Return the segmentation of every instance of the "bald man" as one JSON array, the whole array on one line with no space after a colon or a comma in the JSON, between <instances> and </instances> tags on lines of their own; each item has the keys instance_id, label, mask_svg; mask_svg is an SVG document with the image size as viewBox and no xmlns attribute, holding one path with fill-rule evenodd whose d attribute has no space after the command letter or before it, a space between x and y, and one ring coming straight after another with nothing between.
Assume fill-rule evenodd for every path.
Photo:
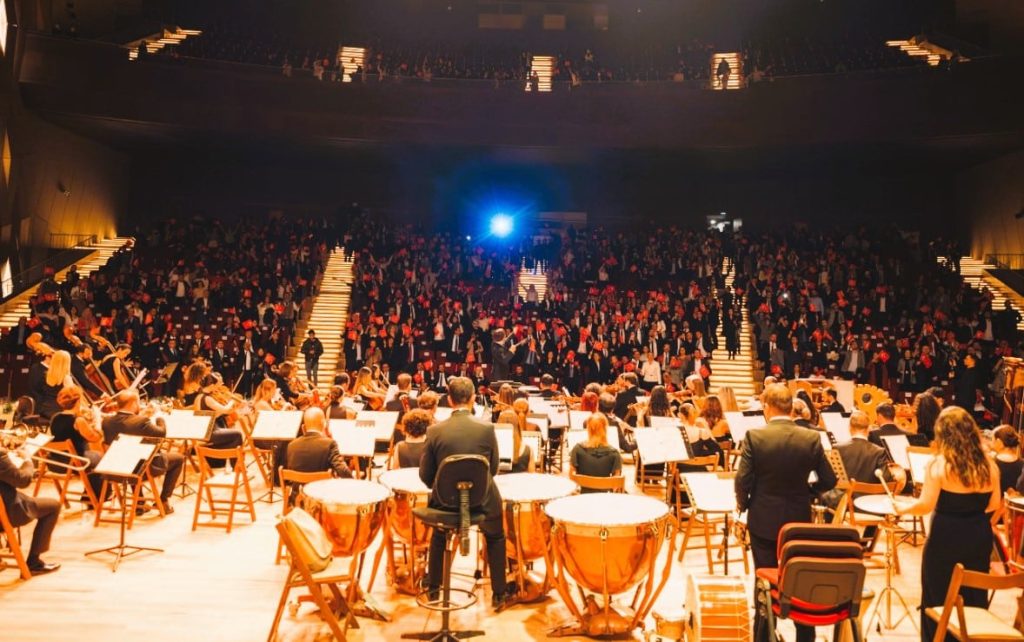
<instances>
[{"instance_id":1,"label":"bald man","mask_svg":"<svg viewBox=\"0 0 1024 642\"><path fill-rule=\"evenodd\" d=\"M336 441L331 437L327 428L327 421L323 410L317 407L310 407L303 412L303 435L288 444L285 468L301 472L309 472L332 471L336 477L353 477L339 450Z\"/></svg>"}]
</instances>

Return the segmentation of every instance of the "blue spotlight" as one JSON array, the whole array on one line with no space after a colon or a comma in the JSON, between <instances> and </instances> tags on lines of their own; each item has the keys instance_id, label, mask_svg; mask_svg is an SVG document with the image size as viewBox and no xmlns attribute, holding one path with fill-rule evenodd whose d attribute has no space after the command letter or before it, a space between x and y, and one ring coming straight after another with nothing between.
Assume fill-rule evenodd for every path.
<instances>
[{"instance_id":1,"label":"blue spotlight","mask_svg":"<svg viewBox=\"0 0 1024 642\"><path fill-rule=\"evenodd\" d=\"M490 232L497 237L506 237L512 233L514 221L512 217L502 213L492 216L490 223Z\"/></svg>"}]
</instances>

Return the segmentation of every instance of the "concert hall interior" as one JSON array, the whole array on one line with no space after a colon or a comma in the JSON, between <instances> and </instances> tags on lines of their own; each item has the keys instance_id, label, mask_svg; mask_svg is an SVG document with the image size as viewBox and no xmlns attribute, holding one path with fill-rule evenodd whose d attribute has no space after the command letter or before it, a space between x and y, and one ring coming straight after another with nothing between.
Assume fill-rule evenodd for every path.
<instances>
[{"instance_id":1,"label":"concert hall interior","mask_svg":"<svg viewBox=\"0 0 1024 642\"><path fill-rule=\"evenodd\" d=\"M1024 640L1024 90L1024 7L1005 0L0 0L0 641L290 641L611 639L696 642Z\"/></svg>"}]
</instances>

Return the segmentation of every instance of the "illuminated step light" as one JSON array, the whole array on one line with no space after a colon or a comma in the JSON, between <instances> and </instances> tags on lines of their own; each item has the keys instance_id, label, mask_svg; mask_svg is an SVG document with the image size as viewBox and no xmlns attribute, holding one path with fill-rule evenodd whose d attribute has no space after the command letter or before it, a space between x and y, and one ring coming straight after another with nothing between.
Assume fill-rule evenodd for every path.
<instances>
[{"instance_id":1,"label":"illuminated step light","mask_svg":"<svg viewBox=\"0 0 1024 642\"><path fill-rule=\"evenodd\" d=\"M364 66L366 61L366 50L362 47L358 47L342 46L339 51L338 58L339 64L343 71L342 82L352 82L352 77L359 67Z\"/></svg>"},{"instance_id":2,"label":"illuminated step light","mask_svg":"<svg viewBox=\"0 0 1024 642\"><path fill-rule=\"evenodd\" d=\"M744 78L742 60L739 53L734 52L713 54L710 62L711 66L711 88L715 90L719 90L723 89L722 82L717 74L718 67L724 59L729 65L730 71L725 89L730 90L734 90L741 89L744 85Z\"/></svg>"},{"instance_id":3,"label":"illuminated step light","mask_svg":"<svg viewBox=\"0 0 1024 642\"><path fill-rule=\"evenodd\" d=\"M531 60L530 72L525 84L525 91L531 91L531 86L530 79L534 71L537 71L538 81L538 92L552 92L552 71L554 67L554 57L550 56L534 55Z\"/></svg>"}]
</instances>

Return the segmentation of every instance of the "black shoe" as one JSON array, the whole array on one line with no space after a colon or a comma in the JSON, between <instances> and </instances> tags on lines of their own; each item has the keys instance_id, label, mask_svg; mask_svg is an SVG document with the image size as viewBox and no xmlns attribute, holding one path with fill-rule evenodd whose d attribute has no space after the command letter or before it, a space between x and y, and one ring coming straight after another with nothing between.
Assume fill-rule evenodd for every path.
<instances>
[{"instance_id":1,"label":"black shoe","mask_svg":"<svg viewBox=\"0 0 1024 642\"><path fill-rule=\"evenodd\" d=\"M174 513L174 508L170 504L168 500L163 500L164 510L165 515L170 515Z\"/></svg>"},{"instance_id":2,"label":"black shoe","mask_svg":"<svg viewBox=\"0 0 1024 642\"><path fill-rule=\"evenodd\" d=\"M513 584L509 584L504 593L495 595L492 596L492 609L497 613L499 613L517 602L518 594L518 588Z\"/></svg>"},{"instance_id":3,"label":"black shoe","mask_svg":"<svg viewBox=\"0 0 1024 642\"><path fill-rule=\"evenodd\" d=\"M60 569L61 565L56 563L47 563L40 561L28 564L29 570L32 576L43 575L54 572Z\"/></svg>"}]
</instances>

